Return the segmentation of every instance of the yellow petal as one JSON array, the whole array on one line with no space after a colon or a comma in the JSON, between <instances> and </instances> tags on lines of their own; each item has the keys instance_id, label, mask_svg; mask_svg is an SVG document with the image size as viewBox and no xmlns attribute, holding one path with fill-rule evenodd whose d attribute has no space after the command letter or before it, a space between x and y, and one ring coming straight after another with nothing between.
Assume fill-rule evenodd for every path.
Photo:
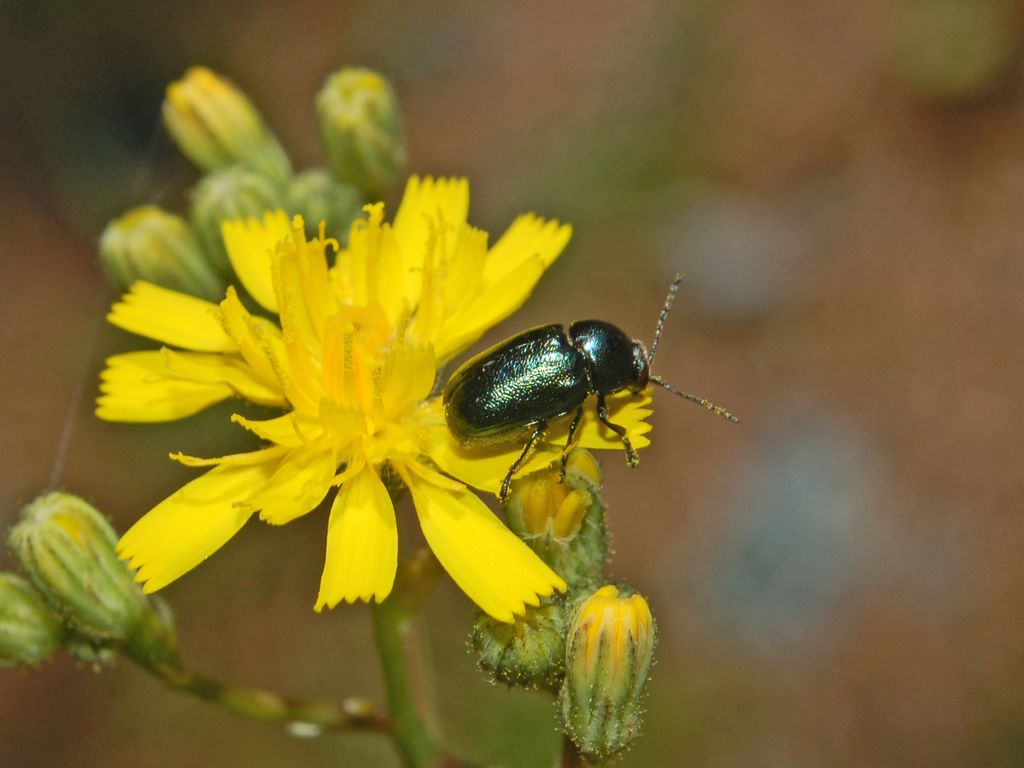
<instances>
[{"instance_id":1,"label":"yellow petal","mask_svg":"<svg viewBox=\"0 0 1024 768\"><path fill-rule=\"evenodd\" d=\"M127 331L165 343L191 350L207 352L227 352L236 351L236 346L223 330L219 318L218 308L216 304L143 281L136 281L119 302L115 303L107 317L109 322Z\"/></svg>"},{"instance_id":2,"label":"yellow petal","mask_svg":"<svg viewBox=\"0 0 1024 768\"><path fill-rule=\"evenodd\" d=\"M234 503L246 497L268 479L270 464L226 465L217 467L184 486L147 513L124 534L117 546L118 555L136 570L135 580L144 584L143 591L149 593L160 589L195 567L217 550L241 528L251 515L251 511L240 508Z\"/></svg>"},{"instance_id":3,"label":"yellow petal","mask_svg":"<svg viewBox=\"0 0 1024 768\"><path fill-rule=\"evenodd\" d=\"M432 230L441 224L455 232L466 222L469 206L469 182L463 178L419 178L413 175L408 181L401 203L394 219L393 232L401 253L405 278L405 295L413 306L418 301L421 287L423 264Z\"/></svg>"},{"instance_id":4,"label":"yellow petal","mask_svg":"<svg viewBox=\"0 0 1024 768\"><path fill-rule=\"evenodd\" d=\"M179 452L171 453L168 458L190 467L208 467L228 464L237 466L259 464L278 459L287 453L287 449L280 446L261 449L254 451L236 454L232 454L216 457L197 457Z\"/></svg>"},{"instance_id":5,"label":"yellow petal","mask_svg":"<svg viewBox=\"0 0 1024 768\"><path fill-rule=\"evenodd\" d=\"M516 311L529 297L544 271L544 266L539 258L533 257L524 260L515 268L506 273L496 282L479 291L460 313L447 319L435 343L438 359L445 362L478 339L490 328Z\"/></svg>"},{"instance_id":6,"label":"yellow petal","mask_svg":"<svg viewBox=\"0 0 1024 768\"><path fill-rule=\"evenodd\" d=\"M244 503L252 509L259 510L261 519L274 525L285 524L313 510L323 499L331 486L337 464L333 453L328 446L312 446L308 449L291 451L284 456L263 490Z\"/></svg>"},{"instance_id":7,"label":"yellow petal","mask_svg":"<svg viewBox=\"0 0 1024 768\"><path fill-rule=\"evenodd\" d=\"M488 252L483 266L480 288L474 292L472 299L447 317L441 331L435 336L435 350L440 362L444 362L467 347L487 330L513 313L526 301L543 273L565 248L571 236L571 227L555 221L546 221L532 214L527 214L517 218L502 237Z\"/></svg>"},{"instance_id":8,"label":"yellow petal","mask_svg":"<svg viewBox=\"0 0 1024 768\"><path fill-rule=\"evenodd\" d=\"M315 609L332 608L342 600L350 603L359 600L384 600L391 591L396 573L398 538L393 504L385 487L373 469L367 467L343 484L333 504L328 527L326 560Z\"/></svg>"},{"instance_id":9,"label":"yellow petal","mask_svg":"<svg viewBox=\"0 0 1024 768\"><path fill-rule=\"evenodd\" d=\"M439 178L411 176L408 180L400 205L394 219L394 232L402 251L408 249L421 254L427 241L429 233L428 219L436 220L439 215L445 224L457 230L466 221L469 207L469 186L466 178Z\"/></svg>"},{"instance_id":10,"label":"yellow petal","mask_svg":"<svg viewBox=\"0 0 1024 768\"><path fill-rule=\"evenodd\" d=\"M383 223L383 202L363 207L368 215L366 219L358 218L351 225L347 250L339 254L331 273L332 284L341 303L352 306L378 305L383 309L389 321L395 323L406 304L413 300L406 292L406 281L411 265L407 265L392 227ZM412 253L404 255L411 260Z\"/></svg>"},{"instance_id":11,"label":"yellow petal","mask_svg":"<svg viewBox=\"0 0 1024 768\"><path fill-rule=\"evenodd\" d=\"M651 389L649 388L638 395L624 390L606 399L609 411L609 421L625 428L634 450L647 447L651 441L646 435L653 427L647 420L652 413L650 406L652 401ZM624 449L621 438L598 421L595 402L591 399L587 404L578 431L578 446L591 449ZM568 427L568 423L560 423L546 436L549 441L564 444Z\"/></svg>"},{"instance_id":12,"label":"yellow petal","mask_svg":"<svg viewBox=\"0 0 1024 768\"><path fill-rule=\"evenodd\" d=\"M295 412L291 412L276 418L265 420L252 420L237 414L231 415L231 420L264 440L283 446L295 448L300 447L323 435L323 431L319 424L313 421L305 419Z\"/></svg>"},{"instance_id":13,"label":"yellow petal","mask_svg":"<svg viewBox=\"0 0 1024 768\"><path fill-rule=\"evenodd\" d=\"M168 374L199 383L227 385L233 393L250 402L262 405L281 407L286 406L287 402L280 390L257 377L252 368L238 357L215 354L186 352L175 352L166 348L161 350L164 360L164 367Z\"/></svg>"},{"instance_id":14,"label":"yellow petal","mask_svg":"<svg viewBox=\"0 0 1024 768\"><path fill-rule=\"evenodd\" d=\"M225 331L233 341L245 360L261 378L267 381L273 381L277 379L276 373L265 351L264 337L268 334L276 331L276 325L272 330L267 327L272 325L269 321L252 315L241 302L234 288L229 286L225 299L220 304L221 320Z\"/></svg>"},{"instance_id":15,"label":"yellow petal","mask_svg":"<svg viewBox=\"0 0 1024 768\"><path fill-rule=\"evenodd\" d=\"M489 251L485 265L483 278L486 283L495 284L527 260L535 257L539 258L545 270L561 254L571 238L572 228L567 224L561 224L555 220L547 221L533 214L526 214L518 217Z\"/></svg>"},{"instance_id":16,"label":"yellow petal","mask_svg":"<svg viewBox=\"0 0 1024 768\"><path fill-rule=\"evenodd\" d=\"M565 582L519 539L507 529L479 498L467 489L455 491L433 485L399 464L398 468L410 490L425 538L437 558L459 587L484 611L499 621L511 622L515 615L523 614L527 605L539 605L539 597L567 588Z\"/></svg>"},{"instance_id":17,"label":"yellow petal","mask_svg":"<svg viewBox=\"0 0 1024 768\"><path fill-rule=\"evenodd\" d=\"M487 255L488 233L467 224L456 232L454 244L448 262L445 266L445 273L442 290L446 304L452 307L460 307L475 297L482 284L482 274Z\"/></svg>"},{"instance_id":18,"label":"yellow petal","mask_svg":"<svg viewBox=\"0 0 1024 768\"><path fill-rule=\"evenodd\" d=\"M312 241L305 238L304 222L301 216L297 215L292 218L292 237L291 244L295 247L284 250L288 255L285 261L294 264L297 274L297 280L303 306L310 319L311 326L318 334L325 321L337 308L337 301L330 282L327 253L329 248L337 252L338 244L336 240L326 237L326 224L322 220L319 224L320 232Z\"/></svg>"},{"instance_id":19,"label":"yellow petal","mask_svg":"<svg viewBox=\"0 0 1024 768\"><path fill-rule=\"evenodd\" d=\"M225 329L238 346L241 355L259 377L282 392L296 409L315 414L319 395L319 385L318 380L294 376L290 361L290 357L280 330L273 322L249 313L242 304L233 288L229 287L226 298L221 304L221 314Z\"/></svg>"},{"instance_id":20,"label":"yellow petal","mask_svg":"<svg viewBox=\"0 0 1024 768\"><path fill-rule=\"evenodd\" d=\"M262 220L252 217L223 222L220 228L232 267L251 296L266 309L274 312L278 309L272 281L271 256L278 243L291 236L290 220L284 211L264 212Z\"/></svg>"},{"instance_id":21,"label":"yellow petal","mask_svg":"<svg viewBox=\"0 0 1024 768\"><path fill-rule=\"evenodd\" d=\"M361 440L366 433L366 414L360 409L336 404L329 400L325 399L320 402L319 413L319 420L325 430L335 441L337 448L342 449L356 441Z\"/></svg>"},{"instance_id":22,"label":"yellow petal","mask_svg":"<svg viewBox=\"0 0 1024 768\"><path fill-rule=\"evenodd\" d=\"M231 387L221 382L195 382L173 375L166 368L162 351L145 351L116 355L107 359L107 367L101 374L100 396L97 400L96 415L103 420L130 422L158 422L182 419L236 394Z\"/></svg>"},{"instance_id":23,"label":"yellow petal","mask_svg":"<svg viewBox=\"0 0 1024 768\"><path fill-rule=\"evenodd\" d=\"M390 420L400 416L411 404L425 399L433 386L436 375L436 364L431 346L413 347L407 344L393 346L382 379L382 405L384 413Z\"/></svg>"}]
</instances>

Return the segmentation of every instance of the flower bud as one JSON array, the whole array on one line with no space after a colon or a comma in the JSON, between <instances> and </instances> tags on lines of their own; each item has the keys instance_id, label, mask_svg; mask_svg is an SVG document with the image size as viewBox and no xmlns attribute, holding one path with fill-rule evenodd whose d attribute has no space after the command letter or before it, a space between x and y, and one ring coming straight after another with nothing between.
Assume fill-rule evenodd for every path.
<instances>
[{"instance_id":1,"label":"flower bud","mask_svg":"<svg viewBox=\"0 0 1024 768\"><path fill-rule=\"evenodd\" d=\"M101 642L92 640L82 635L77 635L72 634L68 640L67 648L69 655L81 664L90 667L98 673L103 667L111 667L116 663L117 653L112 647Z\"/></svg>"},{"instance_id":2,"label":"flower bud","mask_svg":"<svg viewBox=\"0 0 1024 768\"><path fill-rule=\"evenodd\" d=\"M475 622L471 638L473 646L478 653L480 666L497 680L512 686L528 688L540 687L556 692L564 674L565 640L565 611L560 601L544 599L539 607L528 607L524 616L517 616L512 623L500 622L482 613Z\"/></svg>"},{"instance_id":3,"label":"flower bud","mask_svg":"<svg viewBox=\"0 0 1024 768\"><path fill-rule=\"evenodd\" d=\"M231 269L221 230L221 221L253 217L261 219L264 212L285 208L284 197L277 184L264 175L241 165L233 165L208 173L196 184L191 193L191 221L198 240L209 259L222 273L229 274Z\"/></svg>"},{"instance_id":4,"label":"flower bud","mask_svg":"<svg viewBox=\"0 0 1024 768\"><path fill-rule=\"evenodd\" d=\"M387 80L372 70L360 68L345 68L331 76L319 92L316 101L318 131L328 159L330 169L337 178L360 189L368 199L376 200L396 182L405 162L406 154L395 94Z\"/></svg>"},{"instance_id":5,"label":"flower bud","mask_svg":"<svg viewBox=\"0 0 1024 768\"><path fill-rule=\"evenodd\" d=\"M584 756L601 760L627 747L638 736L642 713L642 698L652 659L655 640L655 629L652 615L646 601L638 594L621 594L615 586L605 585L582 602L572 622L566 641L566 674L559 697L559 705L564 729Z\"/></svg>"},{"instance_id":6,"label":"flower bud","mask_svg":"<svg viewBox=\"0 0 1024 768\"><path fill-rule=\"evenodd\" d=\"M1006 0L917 0L916 2L894 6L888 51L894 72L900 83L916 95L951 102L967 102L988 96L1012 83L1019 56L1019 38L1016 21L1018 10L1015 4Z\"/></svg>"},{"instance_id":7,"label":"flower bud","mask_svg":"<svg viewBox=\"0 0 1024 768\"><path fill-rule=\"evenodd\" d=\"M126 289L138 279L146 280L168 288L211 300L223 297L224 285L212 266L205 259L198 243L187 223L182 219L155 206L143 206L132 210L109 223L100 238L99 248L101 260L110 279L121 289Z\"/></svg>"},{"instance_id":8,"label":"flower bud","mask_svg":"<svg viewBox=\"0 0 1024 768\"><path fill-rule=\"evenodd\" d=\"M51 606L62 614L65 624L73 631L92 643L117 645L132 654L139 653L149 658L176 659L176 643L172 621L163 603L146 598L115 551L117 536L107 521L96 509L80 498L59 491L42 495L22 510L21 520L10 531L9 543L30 580Z\"/></svg>"},{"instance_id":9,"label":"flower bud","mask_svg":"<svg viewBox=\"0 0 1024 768\"><path fill-rule=\"evenodd\" d=\"M549 565L571 585L577 585L598 577L607 559L608 545L605 527L600 468L592 454L578 448L569 455L564 482L559 482L559 467L555 465L513 481L506 509L509 527Z\"/></svg>"},{"instance_id":10,"label":"flower bud","mask_svg":"<svg viewBox=\"0 0 1024 768\"><path fill-rule=\"evenodd\" d=\"M64 629L59 619L51 610L43 598L27 581L11 573L0 573L0 666L37 665L51 657L64 644Z\"/></svg>"},{"instance_id":11,"label":"flower bud","mask_svg":"<svg viewBox=\"0 0 1024 768\"><path fill-rule=\"evenodd\" d=\"M179 81L168 86L163 106L163 118L169 132L181 151L201 169L207 171L240 163L283 184L292 171L288 157L249 99L230 81L204 67L191 67Z\"/></svg>"},{"instance_id":12,"label":"flower bud","mask_svg":"<svg viewBox=\"0 0 1024 768\"><path fill-rule=\"evenodd\" d=\"M352 222L361 212L362 201L359 191L351 185L336 180L325 169L313 169L297 174L289 185L287 192L287 207L290 212L301 214L308 228L307 235L316 236L320 222L325 222L327 234L345 242Z\"/></svg>"}]
</instances>

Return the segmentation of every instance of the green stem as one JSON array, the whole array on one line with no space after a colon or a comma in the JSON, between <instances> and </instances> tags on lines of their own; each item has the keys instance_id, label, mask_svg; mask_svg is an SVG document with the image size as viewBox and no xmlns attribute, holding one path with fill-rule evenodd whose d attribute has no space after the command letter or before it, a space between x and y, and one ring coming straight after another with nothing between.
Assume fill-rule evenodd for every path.
<instances>
[{"instance_id":1,"label":"green stem","mask_svg":"<svg viewBox=\"0 0 1024 768\"><path fill-rule=\"evenodd\" d=\"M382 666L393 738L407 768L430 768L437 765L440 754L421 719L414 704L408 669L406 664L403 640L412 618L410 614L403 611L400 602L389 599L383 603L373 605L375 639Z\"/></svg>"},{"instance_id":2,"label":"green stem","mask_svg":"<svg viewBox=\"0 0 1024 768\"><path fill-rule=\"evenodd\" d=\"M413 621L428 598L443 572L437 560L429 550L421 549L400 566L392 592L384 602L372 604L375 638L384 678L390 719L390 733L407 768L481 768L474 764L451 755L439 747L432 737L415 703L414 687L407 663L406 642Z\"/></svg>"},{"instance_id":3,"label":"green stem","mask_svg":"<svg viewBox=\"0 0 1024 768\"><path fill-rule=\"evenodd\" d=\"M283 724L295 735L316 735L325 731L355 731L391 733L392 727L387 718L377 712L369 702L363 699L348 699L341 705L322 700L289 698L264 689L233 686L185 670L176 664L133 657L134 661L172 688L185 692L239 714L259 720Z\"/></svg>"}]
</instances>

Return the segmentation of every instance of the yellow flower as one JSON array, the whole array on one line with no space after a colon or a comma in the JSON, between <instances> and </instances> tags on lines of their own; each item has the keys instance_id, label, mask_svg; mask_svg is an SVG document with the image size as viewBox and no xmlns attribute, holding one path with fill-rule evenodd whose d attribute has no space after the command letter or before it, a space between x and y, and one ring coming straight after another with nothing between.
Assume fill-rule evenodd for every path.
<instances>
[{"instance_id":1,"label":"yellow flower","mask_svg":"<svg viewBox=\"0 0 1024 768\"><path fill-rule=\"evenodd\" d=\"M117 548L148 593L164 587L220 548L255 513L271 524L284 524L314 509L337 486L328 524L326 561L315 608L362 600L383 600L392 588L397 562L397 531L393 504L380 475L389 466L408 487L427 543L456 583L488 614L505 622L566 584L510 532L465 484L494 492L522 445L498 446L480 454L460 448L447 432L439 397L431 395L439 367L520 306L541 275L567 244L571 228L530 215L520 216L494 246L487 247L486 234L467 225L468 185L464 180L411 178L392 226L383 222L383 204L366 206L368 216L353 223L348 246L330 267L328 255L338 244L323 235L307 241L302 220L277 212L222 226L229 259L247 293L279 322L249 312L232 288L219 305L140 282L110 311L109 320L122 328L178 348L114 355L103 373L97 415L108 420L146 422L180 419L231 396L286 410L280 417L260 421L231 417L266 443L260 450L212 459L171 455L187 465L213 467L156 506L124 535ZM635 445L644 446L648 397L611 398L612 417L629 429ZM581 427L580 446L620 447L592 415ZM544 466L560 455L565 429L537 452L524 471Z\"/></svg>"}]
</instances>

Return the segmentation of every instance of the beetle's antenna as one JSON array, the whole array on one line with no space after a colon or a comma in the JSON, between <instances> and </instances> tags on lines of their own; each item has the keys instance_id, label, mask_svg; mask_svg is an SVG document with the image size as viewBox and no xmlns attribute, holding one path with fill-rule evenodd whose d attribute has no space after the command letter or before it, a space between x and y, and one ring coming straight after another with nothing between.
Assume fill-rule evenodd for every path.
<instances>
[{"instance_id":1,"label":"beetle's antenna","mask_svg":"<svg viewBox=\"0 0 1024 768\"><path fill-rule=\"evenodd\" d=\"M715 405L708 400L689 393L682 392L676 389L666 381L657 376L651 375L649 380L683 398L700 405L707 410L715 414L723 417L734 423L739 423L740 420L735 416L723 408Z\"/></svg>"},{"instance_id":2,"label":"beetle's antenna","mask_svg":"<svg viewBox=\"0 0 1024 768\"><path fill-rule=\"evenodd\" d=\"M677 274L671 284L665 301L659 315L655 332L648 359L648 370L652 367L654 358L667 317L675 299L680 284L684 278L684 274ZM657 375L649 375L649 381L656 384L681 397L697 404L709 411L725 418L734 423L739 423L739 419L725 409L712 403L708 400L689 393L682 392Z\"/></svg>"},{"instance_id":3,"label":"beetle's antenna","mask_svg":"<svg viewBox=\"0 0 1024 768\"><path fill-rule=\"evenodd\" d=\"M650 352L648 356L648 368L652 366L655 355L666 320L676 296L680 284L684 276L677 273L670 287L667 297L660 312Z\"/></svg>"}]
</instances>

